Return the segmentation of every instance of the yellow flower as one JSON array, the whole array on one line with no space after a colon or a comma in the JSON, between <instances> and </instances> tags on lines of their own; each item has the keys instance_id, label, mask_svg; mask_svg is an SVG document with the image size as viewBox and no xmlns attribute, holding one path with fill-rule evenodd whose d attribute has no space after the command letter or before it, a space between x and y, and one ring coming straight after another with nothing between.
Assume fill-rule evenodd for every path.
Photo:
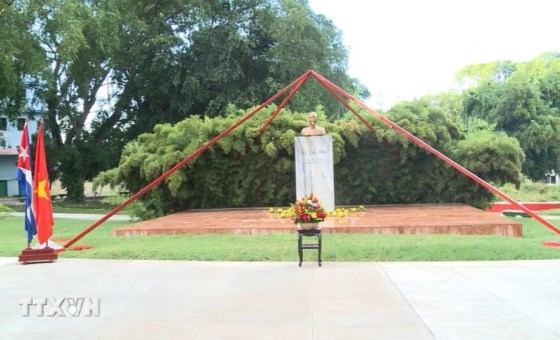
<instances>
[{"instance_id":1,"label":"yellow flower","mask_svg":"<svg viewBox=\"0 0 560 340\"><path fill-rule=\"evenodd\" d=\"M316 212L312 212L311 215L311 217L315 219L316 217L317 219L317 213Z\"/></svg>"},{"instance_id":2,"label":"yellow flower","mask_svg":"<svg viewBox=\"0 0 560 340\"><path fill-rule=\"evenodd\" d=\"M352 207L351 210L352 212L356 212L357 209L354 207Z\"/></svg>"},{"instance_id":3,"label":"yellow flower","mask_svg":"<svg viewBox=\"0 0 560 340\"><path fill-rule=\"evenodd\" d=\"M282 213L283 211L283 209L282 208L278 208L277 211L278 213Z\"/></svg>"},{"instance_id":4,"label":"yellow flower","mask_svg":"<svg viewBox=\"0 0 560 340\"><path fill-rule=\"evenodd\" d=\"M269 210L270 213L273 213L274 212L274 208L270 207Z\"/></svg>"}]
</instances>

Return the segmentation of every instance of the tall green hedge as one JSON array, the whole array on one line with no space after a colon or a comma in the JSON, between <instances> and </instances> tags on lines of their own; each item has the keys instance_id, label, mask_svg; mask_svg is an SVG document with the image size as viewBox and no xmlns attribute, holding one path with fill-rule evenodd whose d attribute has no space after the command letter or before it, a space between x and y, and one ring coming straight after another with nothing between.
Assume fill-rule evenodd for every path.
<instances>
[{"instance_id":1,"label":"tall green hedge","mask_svg":"<svg viewBox=\"0 0 560 340\"><path fill-rule=\"evenodd\" d=\"M143 202L155 216L195 208L286 206L295 199L295 183L294 138L307 123L307 114L282 110L262 135L257 135L260 128L276 107L272 106L260 112L142 197ZM336 204L396 204L450 202L461 202L483 207L491 202L493 195L469 179L368 114L363 114L376 128L375 134L351 115L343 119L328 122L324 112L319 112L319 122L333 138L334 165ZM491 131L463 134L454 122L438 108L427 104L404 104L395 106L388 115L393 121L486 180L498 183L520 183L523 153L515 139ZM153 133L143 135L126 146L118 168L99 174L94 183L120 185L132 192L137 192L207 142L239 120L246 112L231 107L227 117L206 118L190 117L174 125L157 125Z\"/></svg>"}]
</instances>

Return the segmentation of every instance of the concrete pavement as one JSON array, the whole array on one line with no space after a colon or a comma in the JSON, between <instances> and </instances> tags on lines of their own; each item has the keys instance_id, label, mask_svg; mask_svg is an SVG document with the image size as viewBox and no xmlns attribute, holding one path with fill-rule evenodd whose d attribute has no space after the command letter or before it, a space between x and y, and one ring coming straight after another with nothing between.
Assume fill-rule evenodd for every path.
<instances>
[{"instance_id":1,"label":"concrete pavement","mask_svg":"<svg viewBox=\"0 0 560 340\"><path fill-rule=\"evenodd\" d=\"M19 265L16 258L0 258L0 339L21 339L40 336L77 339L393 339L560 339L560 260L473 262L410 262L324 263L322 268L313 262L305 262L301 269L295 262L215 262L67 259L63 258L52 264ZM76 300L83 298L98 299L100 316L83 315L62 317L72 311L67 303L70 298ZM30 305L29 316L22 316L22 303L28 303L32 297L35 302L48 298L41 317L35 305Z\"/></svg>"}]
</instances>

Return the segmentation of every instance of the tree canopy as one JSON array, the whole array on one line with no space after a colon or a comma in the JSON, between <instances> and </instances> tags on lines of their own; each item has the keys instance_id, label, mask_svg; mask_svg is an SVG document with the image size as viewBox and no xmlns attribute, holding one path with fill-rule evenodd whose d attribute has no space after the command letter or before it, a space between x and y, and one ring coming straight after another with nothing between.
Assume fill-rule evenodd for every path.
<instances>
[{"instance_id":1,"label":"tree canopy","mask_svg":"<svg viewBox=\"0 0 560 340\"><path fill-rule=\"evenodd\" d=\"M70 198L79 199L83 194L83 183L102 170L114 166L125 143L142 133L151 131L157 123L175 123L192 115L219 116L225 114L227 105L233 104L241 108L247 108L262 102L308 69L313 69L360 97L368 96L367 90L356 80L347 75L347 51L342 42L341 33L327 17L313 13L306 0L174 0L170 1L94 0L47 0L43 1L22 1L4 11L0 25L1 49L4 59L0 60L0 72L7 80L0 85L0 98L5 112L13 116L30 109L25 100L26 81L42 85L33 100L45 107L48 131L53 141L50 153ZM311 83L309 89L294 98L291 108L310 110L321 104L335 117L345 110L326 92ZM16 27L14 37L8 34Z\"/></svg>"}]
</instances>

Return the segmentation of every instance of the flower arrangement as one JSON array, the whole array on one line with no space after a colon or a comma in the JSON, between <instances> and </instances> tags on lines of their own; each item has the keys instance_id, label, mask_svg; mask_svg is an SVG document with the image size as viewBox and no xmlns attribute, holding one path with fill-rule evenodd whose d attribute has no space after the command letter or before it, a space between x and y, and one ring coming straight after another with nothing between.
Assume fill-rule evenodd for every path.
<instances>
[{"instance_id":1,"label":"flower arrangement","mask_svg":"<svg viewBox=\"0 0 560 340\"><path fill-rule=\"evenodd\" d=\"M292 219L295 224L302 223L314 223L323 221L327 216L327 214L321 205L319 199L311 193L308 197L304 197L300 199L291 205L292 211Z\"/></svg>"}]
</instances>

